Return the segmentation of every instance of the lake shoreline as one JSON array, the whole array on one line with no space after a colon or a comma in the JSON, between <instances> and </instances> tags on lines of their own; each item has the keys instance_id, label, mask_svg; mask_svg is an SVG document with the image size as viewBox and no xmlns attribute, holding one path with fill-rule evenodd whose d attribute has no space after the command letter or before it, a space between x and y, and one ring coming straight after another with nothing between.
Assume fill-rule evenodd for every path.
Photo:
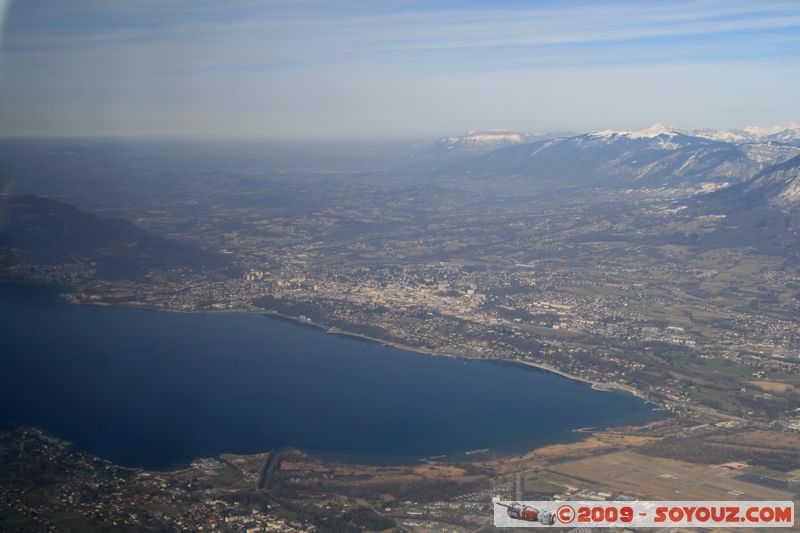
<instances>
[{"instance_id":1,"label":"lake shoreline","mask_svg":"<svg viewBox=\"0 0 800 533\"><path fill-rule=\"evenodd\" d=\"M38 300L40 295L45 298L43 306L38 306L39 310L34 312L35 307L27 308L24 317L37 312L39 317L52 317L47 320L63 320L57 317L71 317L66 320L73 321L77 324L94 324L95 318L86 319L78 318L83 316L96 317L118 316L117 320L124 320L131 324L158 324L159 330L175 331L185 339L195 339L196 335L190 334L185 338L187 331L181 328L175 329L175 325L188 324L202 324L202 331L206 332L207 343L197 347L202 354L207 346L213 346L221 358L215 361L223 361L229 358L231 352L228 347L233 347L229 343L217 347L217 338L221 344L230 330L239 332L238 324L243 324L244 331L252 331L251 335L246 332L244 337L235 337L246 339L249 334L253 340L241 345L245 348L234 360L239 362L231 368L237 368L241 366L241 361L247 361L247 357L264 362L259 364L268 364L272 347L262 354L262 348L255 351L248 351L250 345L255 346L262 345L264 340L269 340L271 331L281 331L281 337L274 337L276 340L284 337L291 338L309 339L304 346L310 346L312 342L320 347L315 358L326 354L324 347L329 346L335 351L330 353L341 353L346 356L343 361L343 367L337 363L337 359L326 358L325 366L330 368L322 379L329 378L331 372L342 373L342 378L346 380L355 380L354 384L358 382L358 376L365 370L351 369L347 365L355 355L351 356L350 353L356 354L360 353L372 355L369 360L365 359L359 369L369 368L369 374L364 374L380 380L390 379L390 381L380 381L387 384L396 382L396 378L400 376L414 376L413 383L408 383L412 388L417 387L416 383L429 383L423 387L436 391L435 395L447 394L446 398L457 398L464 394L452 390L435 386L431 389L431 383L449 383L454 375L472 375L472 381L468 388L460 387L461 391L485 391L488 395L482 393L478 394L474 392L468 393L471 397L457 402L463 412L465 405L469 405L470 416L475 416L475 413L482 413L481 418L487 427L492 427L492 432L497 434L492 437L482 437L471 441L458 439L456 445L452 445L448 442L430 441L432 445L427 447L431 449L425 451L424 447L416 448L404 448L397 450L390 448L380 448L389 452L384 456L368 451L362 452L355 449L351 451L339 451L335 448L331 448L332 452L326 452L324 447L317 449L320 453L315 453L314 445L309 447L309 442L297 441L288 441L282 442L280 438L274 441L270 438L258 444L259 439L249 439L250 444L242 445L233 441L234 447L225 446L215 449L227 453L248 454L259 453L263 450L279 449L285 445L298 449L322 458L327 456L327 460L332 460L336 462L343 462L349 464L370 464L374 465L389 464L408 464L423 461L435 460L436 456L447 462L460 462L464 461L471 462L475 458L471 455L483 455L484 453L499 459L524 455L543 446L560 443L567 444L594 433L606 431L610 428L628 426L638 426L646 421L663 418L662 414L646 414L657 409L649 408L647 402L643 402L641 396L621 387L615 387L574 376L545 364L517 360L497 358L486 358L471 356L458 355L450 353L442 353L429 349L407 345L402 342L389 341L368 335L360 334L337 327L325 326L308 319L302 315L298 317L280 313L274 310L245 305L235 309L204 309L190 310L164 307L160 306L158 301L152 301L147 305L135 302L117 301L112 302L106 301L83 301L76 297L75 293L71 291L69 286L38 283L24 283L20 285L37 285L46 287L47 289L30 292L22 286L18 289L8 289L12 291L19 291L19 304L14 304L15 300L11 299L7 302L11 304L6 311L9 317L16 317L15 305L24 305L27 298L32 303ZM546 416L548 411L538 414L536 413L542 410L542 406L549 405L550 402L557 402L563 405L571 405L571 411L566 411L567 416L558 420L572 420L572 410L577 416L576 421L582 420L576 424L570 426L570 422L563 423L563 428L557 424L558 429L553 428L554 434L549 436L543 435L539 436L526 434L522 436L519 429L512 429L508 435L515 435L511 438L504 439L505 431L499 431L496 426L492 426L497 421L512 416L511 412L517 409L508 409L501 403L486 412L487 400L489 404L498 403L497 399L506 396L507 392L512 390L517 391L531 391L521 393L515 392L513 397L519 398L515 404L530 416ZM186 359L185 355L193 353L184 349L175 352L173 348L156 348L160 343L151 344L156 341L139 340L145 338L157 339L162 337L151 337L136 335L115 333L115 328L104 328L105 332L98 337L101 346L105 342L107 356L98 354L93 357L104 364L98 367L94 362L83 359L83 355L74 359L78 365L84 365L86 372L103 372L103 368L111 361L120 361L112 364L128 365L124 367L136 370L136 372L118 372L112 377L128 374L137 374L139 364L135 361L142 361L138 355L139 350L173 350L177 357L179 353L183 353L179 357ZM118 463L135 468L139 466L149 470L159 468L136 459L130 460L124 459L116 460L113 455L116 451L109 455L100 451L91 451L86 446L83 437L76 439L76 435L69 428L66 432L56 429L58 425L68 424L69 418L58 418L55 426L51 427L53 423L43 422L39 419L22 417L18 418L14 415L10 422L38 427L48 432L52 431L54 435L72 441L77 441L76 446ZM395 356L388 357L386 364L381 363L382 359L376 357L384 353L376 347L388 348L397 351L399 357L404 353L410 356L414 354L419 356L428 355L440 356L432 359L440 359L440 362L430 365L424 362L425 358L418 358L419 364L424 365L419 368L430 368L436 370L432 375L437 376L440 368L449 368L447 378L443 381L436 381L432 382L428 379L420 380L415 373L416 364L413 359L410 360L411 366L403 360L398 361ZM612 395L605 398L599 397L595 400L590 400L590 407L594 405L593 409L596 413L593 418L587 419L586 409L577 404L583 396L592 397L589 390L606 391L616 391L628 393L619 395L615 400ZM188 453L176 459L178 465L194 459L212 456L217 452L210 449L199 454L193 454L192 449L197 445L189 444L186 448ZM198 379L202 380L205 372L216 380L217 370L210 373L206 372L206 367L215 359L206 357L197 360L198 368L192 372L198 372ZM74 343L65 342L59 337L53 337L51 343L55 342L48 351L46 350L40 353L58 353L62 345L64 350L69 350ZM323 333L344 339L350 339L350 342L356 341L365 343L363 349L354 344L347 345L340 342L326 343L323 335L318 334ZM292 357L295 344L284 344L280 341L277 341L278 353L284 353L283 357ZM281 328L279 325L271 326L253 317L260 315L265 319L274 318L287 324ZM525 372L521 373L510 365L521 365L530 369L535 369L542 377L538 378ZM303 364L305 353L312 353L300 348L296 362L292 365ZM128 315L109 315L113 309L127 310L136 314ZM317 332L312 335L296 328L292 332L290 326L303 326ZM235 377L238 382L247 383L250 375L247 370L243 375ZM9 338L14 338L19 329L10 322ZM176 390L166 384L156 392L164 397L164 391L171 391ZM221 404L214 404L214 409L202 411L216 413L217 405L231 407L224 400ZM424 405L429 406L436 405L436 400L434 396L425 401ZM167 311L169 315L173 317L161 319L155 313ZM205 315L209 317L205 319L199 318L200 322L194 322L190 315L200 316ZM131 358L126 356L127 350L137 351L137 357ZM570 385L566 382L559 384L557 379L564 377L575 384ZM113 390L128 390L127 382L119 382L122 388ZM71 304L89 304L84 306L76 305L76 309L83 307L85 311L74 310ZM90 308L104 308L108 310L99 314ZM559 400L562 390L566 395L568 390L572 391L569 396ZM279 369L286 368L279 365L271 368L272 375ZM67 390L70 386L61 381L56 387L62 387ZM388 369L396 367L395 371L389 376L384 376ZM87 338L96 338L90 329L86 331ZM463 361L465 363L447 363L446 359ZM155 358L159 361L172 361L173 356L169 355L169 359ZM527 382L531 379L532 386L519 387ZM167 373L162 375L170 375L171 366L166 366ZM498 381L493 377L499 375L503 376L502 381ZM134 326L133 330L142 332L151 331L146 329L137 330ZM513 424L501 426L512 428L517 426ZM32 338L23 334L19 339ZM51 300L56 307L48 307ZM283 401L273 396L272 401ZM17 354L21 355L26 352L17 350ZM568 398L572 398L565 404L561 403ZM430 411L426 406L425 413L429 415ZM426 417L417 417L412 420L420 420ZM210 318L216 314L220 319ZM121 347L122 351L117 351L116 346ZM158 426L154 426L156 432L160 430ZM229 329L233 324L237 324L235 328ZM135 310L143 311L143 313L135 313ZM45 383L49 379L45 373ZM91 407L88 407L89 413L93 412ZM369 348L368 345L373 345L377 348ZM24 391L20 397L26 397ZM324 385L320 390L327 390ZM237 386L237 390L250 390L248 389L240 389ZM25 357L20 361L28 361ZM334 370L340 366L342 370ZM334 379L333 383L341 383ZM558 432L560 436L556 436L554 432ZM202 442L198 441L198 445L202 446ZM226 328L217 330L220 326ZM535 394L533 391L543 391ZM636 408L636 402L641 402ZM284 415L269 415L280 417ZM174 365L174 363L165 363L169 365ZM213 386L207 390L214 390ZM444 389L450 391L445 394ZM443 451L447 451L442 458ZM239 372L233 369L232 373ZM17 390L11 387L10 391ZM241 321L237 316L243 317ZM578 414L584 412L582 417ZM403 419L402 414L398 420ZM261 427L274 427L261 425ZM547 380L540 383L541 379ZM206 454L211 450L211 455ZM246 320L248 316L253 318ZM114 359L108 359L110 355ZM234 405L232 409L238 409ZM491 419L495 422L487 422ZM286 383L284 380L279 383ZM552 383L550 386L545 383ZM478 404L473 405L477 400ZM374 420L372 417L367 420ZM174 431L174 428L167 431ZM472 362L467 365L467 361ZM502 371L502 367L507 368ZM525 377L526 373L530 377ZM82 398L79 394L77 398ZM430 403L431 399L435 403ZM629 397L626 401L625 396ZM486 441L481 442L482 438ZM253 447L254 442L257 446ZM421 454L417 455L418 450ZM30 322L34 324L39 322ZM193 342L188 340L184 342ZM627 405L631 407L622 407ZM52 415L43 415L47 417ZM244 355L249 353L250 356ZM221 326L227 324L229 326ZM483 365L487 365L484 369ZM510 385L514 383L518 385Z\"/></svg>"},{"instance_id":2,"label":"lake shoreline","mask_svg":"<svg viewBox=\"0 0 800 533\"><path fill-rule=\"evenodd\" d=\"M99 306L193 314L251 314L262 315L277 318L294 324L308 327L328 334L355 339L401 350L431 356L452 358L475 361L493 361L530 367L549 372L574 381L588 384L595 390L608 392L613 391L625 392L647 403L659 408L664 407L650 400L645 393L631 386L620 383L598 381L568 373L545 363L538 363L516 359L502 359L469 357L464 355L444 353L375 337L334 327L325 326L311 320L285 314L274 310L253 306L249 308L228 309L186 310L128 302L86 301L78 301L67 298L65 293L64 299L71 303L81 305L95 305Z\"/></svg>"}]
</instances>

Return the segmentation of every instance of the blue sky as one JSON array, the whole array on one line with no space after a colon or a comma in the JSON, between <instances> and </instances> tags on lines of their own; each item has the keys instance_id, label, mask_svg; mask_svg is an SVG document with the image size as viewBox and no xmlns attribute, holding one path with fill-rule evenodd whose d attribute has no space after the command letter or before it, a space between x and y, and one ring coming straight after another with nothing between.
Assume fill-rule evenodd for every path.
<instances>
[{"instance_id":1,"label":"blue sky","mask_svg":"<svg viewBox=\"0 0 800 533\"><path fill-rule=\"evenodd\" d=\"M800 3L795 0L729 1L428 1L152 0L21 0L8 4L3 25L0 135L149 135L294 138L431 137L474 129L503 128L533 132L607 129L639 129L659 120L680 128L729 128L800 121Z\"/></svg>"}]
</instances>

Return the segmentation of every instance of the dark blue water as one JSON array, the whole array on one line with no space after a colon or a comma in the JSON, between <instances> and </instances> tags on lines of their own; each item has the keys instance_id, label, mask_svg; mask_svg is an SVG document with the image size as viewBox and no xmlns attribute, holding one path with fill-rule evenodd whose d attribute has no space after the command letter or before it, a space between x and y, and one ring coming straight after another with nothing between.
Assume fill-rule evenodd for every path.
<instances>
[{"instance_id":1,"label":"dark blue water","mask_svg":"<svg viewBox=\"0 0 800 533\"><path fill-rule=\"evenodd\" d=\"M465 451L487 448L503 454L545 444L576 439L575 428L642 422L658 417L649 406L627 394L594 391L587 385L531 368L516 365L425 356L344 337L264 316L239 314L185 314L68 304L58 297L58 287L0 283L0 419L36 426L75 443L79 448L127 466L163 467L225 452L248 453L291 447L353 461L378 462L412 462L427 456L444 454L461 460Z\"/></svg>"}]
</instances>

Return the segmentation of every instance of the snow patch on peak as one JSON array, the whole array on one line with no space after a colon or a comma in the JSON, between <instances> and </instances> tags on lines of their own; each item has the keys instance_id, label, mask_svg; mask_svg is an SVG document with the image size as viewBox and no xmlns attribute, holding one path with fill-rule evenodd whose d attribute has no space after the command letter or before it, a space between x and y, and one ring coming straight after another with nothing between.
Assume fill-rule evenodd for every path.
<instances>
[{"instance_id":1,"label":"snow patch on peak","mask_svg":"<svg viewBox=\"0 0 800 533\"><path fill-rule=\"evenodd\" d=\"M732 143L744 143L753 140L753 136L747 132L734 130L697 130L692 133L695 136L711 140Z\"/></svg>"},{"instance_id":2,"label":"snow patch on peak","mask_svg":"<svg viewBox=\"0 0 800 533\"><path fill-rule=\"evenodd\" d=\"M762 143L772 141L782 143L795 143L800 140L800 124L792 122L784 126L783 125L763 126L749 126L741 130L696 130L693 134L699 137L707 138L713 140L733 143L737 144L756 143Z\"/></svg>"},{"instance_id":3,"label":"snow patch on peak","mask_svg":"<svg viewBox=\"0 0 800 533\"><path fill-rule=\"evenodd\" d=\"M743 130L752 136L760 138L769 136L789 130L800 130L800 124L791 121L788 125L784 126L780 125L766 126L748 126Z\"/></svg>"},{"instance_id":4,"label":"snow patch on peak","mask_svg":"<svg viewBox=\"0 0 800 533\"><path fill-rule=\"evenodd\" d=\"M531 136L527 134L518 133L507 130L497 130L493 129L484 131L468 131L465 135L461 136L448 137L442 140L445 144L451 144L482 145L487 144L516 144L526 142Z\"/></svg>"},{"instance_id":5,"label":"snow patch on peak","mask_svg":"<svg viewBox=\"0 0 800 533\"><path fill-rule=\"evenodd\" d=\"M609 130L604 130L591 133L588 135L595 137L609 138L616 135L628 135L631 133L626 131L613 130L607 129Z\"/></svg>"},{"instance_id":6,"label":"snow patch on peak","mask_svg":"<svg viewBox=\"0 0 800 533\"><path fill-rule=\"evenodd\" d=\"M425 156L443 156L447 157L463 155L481 155L502 148L510 146L531 143L538 139L535 135L498 129L476 130L468 131L463 135L440 138L421 153Z\"/></svg>"},{"instance_id":7,"label":"snow patch on peak","mask_svg":"<svg viewBox=\"0 0 800 533\"><path fill-rule=\"evenodd\" d=\"M630 133L629 136L632 138L653 138L665 135L671 137L681 135L681 133L663 123L659 122L645 129Z\"/></svg>"},{"instance_id":8,"label":"snow patch on peak","mask_svg":"<svg viewBox=\"0 0 800 533\"><path fill-rule=\"evenodd\" d=\"M590 136L602 138L610 138L615 136L626 137L633 139L651 139L662 136L674 137L682 133L664 124L659 122L645 129L637 131L613 130L604 130L591 133Z\"/></svg>"}]
</instances>

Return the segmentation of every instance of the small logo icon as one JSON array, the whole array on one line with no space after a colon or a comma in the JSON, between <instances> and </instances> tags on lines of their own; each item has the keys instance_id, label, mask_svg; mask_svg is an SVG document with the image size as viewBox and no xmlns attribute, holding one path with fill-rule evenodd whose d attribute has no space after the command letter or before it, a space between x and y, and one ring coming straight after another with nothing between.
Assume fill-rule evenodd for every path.
<instances>
[{"instance_id":1,"label":"small logo icon","mask_svg":"<svg viewBox=\"0 0 800 533\"><path fill-rule=\"evenodd\" d=\"M518 502L514 502L510 504L500 502L496 502L496 505L506 508L507 514L511 519L532 522L537 522L543 525L553 525L557 517L550 511L541 511L537 508L527 505L523 505Z\"/></svg>"},{"instance_id":2,"label":"small logo icon","mask_svg":"<svg viewBox=\"0 0 800 533\"><path fill-rule=\"evenodd\" d=\"M560 523L565 524L570 524L574 520L575 516L575 510L569 505L563 505L558 508L556 515L557 514Z\"/></svg>"}]
</instances>

